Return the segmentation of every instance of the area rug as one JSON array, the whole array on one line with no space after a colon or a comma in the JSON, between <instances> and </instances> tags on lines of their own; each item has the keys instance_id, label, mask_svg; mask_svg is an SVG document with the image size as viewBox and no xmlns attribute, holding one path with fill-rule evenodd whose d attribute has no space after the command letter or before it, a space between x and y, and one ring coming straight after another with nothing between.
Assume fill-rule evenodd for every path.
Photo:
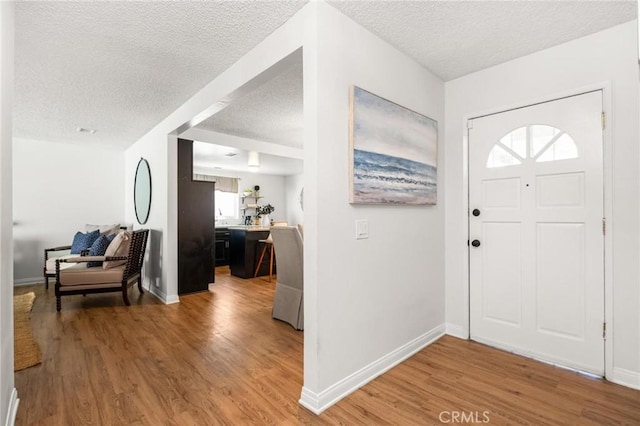
<instances>
[{"instance_id":1,"label":"area rug","mask_svg":"<svg viewBox=\"0 0 640 426\"><path fill-rule=\"evenodd\" d=\"M14 296L14 371L22 370L40 363L42 357L40 349L37 343L34 339L30 322L30 313L35 299L35 295L32 291L28 293Z\"/></svg>"}]
</instances>

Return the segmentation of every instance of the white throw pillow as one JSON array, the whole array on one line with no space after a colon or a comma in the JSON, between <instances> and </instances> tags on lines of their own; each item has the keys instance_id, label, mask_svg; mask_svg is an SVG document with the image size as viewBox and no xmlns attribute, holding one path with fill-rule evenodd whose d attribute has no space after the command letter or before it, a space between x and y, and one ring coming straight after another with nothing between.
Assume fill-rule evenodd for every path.
<instances>
[{"instance_id":1,"label":"white throw pillow","mask_svg":"<svg viewBox=\"0 0 640 426\"><path fill-rule=\"evenodd\" d=\"M110 235L118 232L120 227L120 224L103 225L98 225L86 224L85 227L85 232L92 232L96 230L99 230L100 234L103 235Z\"/></svg>"},{"instance_id":2,"label":"white throw pillow","mask_svg":"<svg viewBox=\"0 0 640 426\"><path fill-rule=\"evenodd\" d=\"M116 235L114 239L110 244L105 252L105 256L128 256L132 235L129 231L125 231ZM116 267L125 264L127 260L118 260L114 261L107 261L103 262L103 268L108 269Z\"/></svg>"}]
</instances>

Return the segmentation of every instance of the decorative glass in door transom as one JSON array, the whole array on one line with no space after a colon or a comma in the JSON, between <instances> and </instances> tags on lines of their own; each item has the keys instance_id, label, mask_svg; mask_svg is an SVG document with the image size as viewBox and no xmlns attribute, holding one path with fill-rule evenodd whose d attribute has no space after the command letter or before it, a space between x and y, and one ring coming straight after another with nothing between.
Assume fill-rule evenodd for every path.
<instances>
[{"instance_id":1,"label":"decorative glass in door transom","mask_svg":"<svg viewBox=\"0 0 640 426\"><path fill-rule=\"evenodd\" d=\"M487 161L487 168L495 168L518 165L527 160L538 162L547 162L579 158L577 146L573 139L566 133L555 127L547 125L529 125L520 127L510 132L501 138L490 151Z\"/></svg>"}]
</instances>

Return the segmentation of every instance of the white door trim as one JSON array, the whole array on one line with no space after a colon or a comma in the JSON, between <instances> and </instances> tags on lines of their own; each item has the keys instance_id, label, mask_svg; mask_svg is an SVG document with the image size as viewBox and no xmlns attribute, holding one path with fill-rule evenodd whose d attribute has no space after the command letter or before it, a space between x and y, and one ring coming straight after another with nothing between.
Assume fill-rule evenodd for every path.
<instances>
[{"instance_id":1,"label":"white door trim","mask_svg":"<svg viewBox=\"0 0 640 426\"><path fill-rule=\"evenodd\" d=\"M463 131L463 174L462 209L461 213L463 226L466 230L467 239L469 239L469 164L468 156L469 146L468 121L479 117L508 111L558 99L594 91L602 90L603 96L603 107L606 117L606 124L603 133L603 157L604 209L607 227L604 242L604 285L605 311L604 315L607 326L607 334L605 342L605 378L613 377L613 342L614 338L613 329L613 271L613 243L612 238L614 226L613 219L613 154L614 150L612 124L614 119L613 115L611 81L602 82L528 99L515 103L499 106L474 113L465 115L461 123ZM465 332L457 335L466 335L466 339L470 339L470 287L469 264L469 251L465 248L464 257L466 284L464 288L463 301L466 307Z\"/></svg>"}]
</instances>

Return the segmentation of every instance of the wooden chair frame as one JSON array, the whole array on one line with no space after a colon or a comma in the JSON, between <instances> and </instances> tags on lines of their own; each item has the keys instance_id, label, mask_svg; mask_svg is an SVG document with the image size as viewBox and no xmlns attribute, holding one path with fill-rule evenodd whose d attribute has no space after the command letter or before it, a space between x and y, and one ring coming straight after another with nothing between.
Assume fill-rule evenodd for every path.
<instances>
[{"instance_id":1,"label":"wooden chair frame","mask_svg":"<svg viewBox=\"0 0 640 426\"><path fill-rule=\"evenodd\" d=\"M44 249L44 261L43 274L45 282L45 288L48 289L49 287L49 278L55 278L56 276L55 272L48 273L46 264L49 259L50 252L62 251L71 249L71 245L63 246Z\"/></svg>"}]
</instances>

